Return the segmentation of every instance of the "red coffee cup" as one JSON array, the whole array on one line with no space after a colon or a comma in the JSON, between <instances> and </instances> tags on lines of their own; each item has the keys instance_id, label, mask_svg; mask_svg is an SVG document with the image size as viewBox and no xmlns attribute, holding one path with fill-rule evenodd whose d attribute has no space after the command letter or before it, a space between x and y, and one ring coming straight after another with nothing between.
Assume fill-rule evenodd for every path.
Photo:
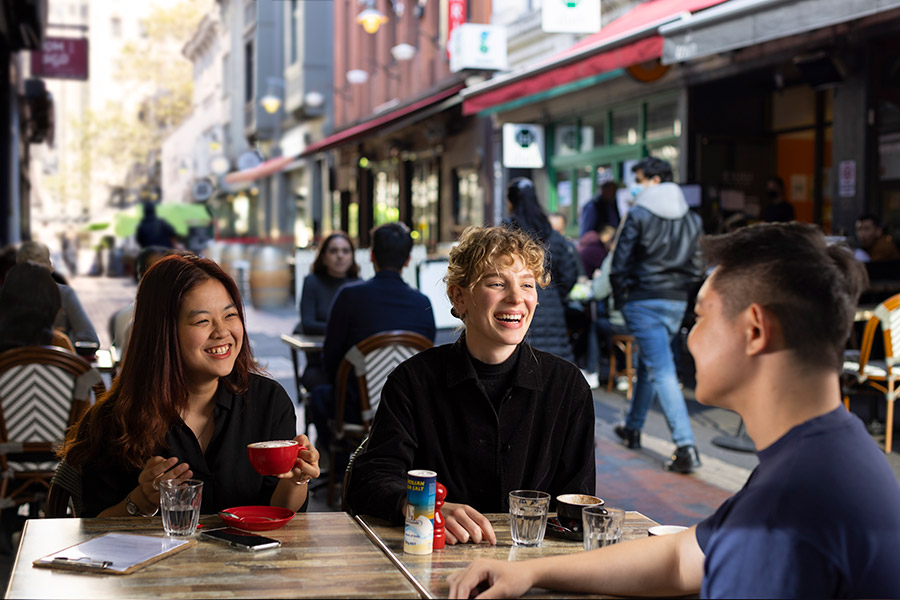
<instances>
[{"instance_id":1,"label":"red coffee cup","mask_svg":"<svg viewBox=\"0 0 900 600\"><path fill-rule=\"evenodd\" d=\"M295 465L299 451L307 449L294 440L274 440L248 444L247 449L250 462L256 471L263 475L276 475L289 472Z\"/></svg>"}]
</instances>

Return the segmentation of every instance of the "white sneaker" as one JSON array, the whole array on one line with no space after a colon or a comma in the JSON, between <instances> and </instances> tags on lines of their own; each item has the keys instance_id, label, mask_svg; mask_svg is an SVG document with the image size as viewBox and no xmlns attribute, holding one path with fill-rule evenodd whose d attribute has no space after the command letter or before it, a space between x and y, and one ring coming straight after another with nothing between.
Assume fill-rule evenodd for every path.
<instances>
[{"instance_id":1,"label":"white sneaker","mask_svg":"<svg viewBox=\"0 0 900 600\"><path fill-rule=\"evenodd\" d=\"M582 369L581 371L590 388L595 389L599 388L599 380L598 373L594 372L589 372Z\"/></svg>"}]
</instances>

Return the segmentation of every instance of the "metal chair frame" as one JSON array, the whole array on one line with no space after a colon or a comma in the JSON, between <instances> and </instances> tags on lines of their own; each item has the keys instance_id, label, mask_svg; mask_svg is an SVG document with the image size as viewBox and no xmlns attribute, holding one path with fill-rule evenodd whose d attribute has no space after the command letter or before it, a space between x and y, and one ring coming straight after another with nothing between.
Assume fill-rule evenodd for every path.
<instances>
[{"instance_id":1,"label":"metal chair frame","mask_svg":"<svg viewBox=\"0 0 900 600\"><path fill-rule=\"evenodd\" d=\"M900 294L896 294L880 304L874 309L872 317L867 321L860 346L859 361L844 361L844 381L850 380L849 385L842 386L844 404L849 410L849 394L858 391L875 391L884 396L887 403L886 412L885 452L890 453L892 448L894 404L898 396L897 382L898 378L898 364L900 360L895 354L895 347L900 349ZM872 346L879 326L883 335L885 357L883 370L879 365L872 364L871 359Z\"/></svg>"},{"instance_id":2,"label":"metal chair frame","mask_svg":"<svg viewBox=\"0 0 900 600\"><path fill-rule=\"evenodd\" d=\"M414 351L410 356L433 346L432 341L418 333L400 330L394 330L376 334L363 340L348 350L338 368L335 385L335 419L328 424L331 429L332 441L329 449L330 467L328 483L328 504L332 505L334 497L336 456L339 451L352 451L368 435L373 415L380 399L380 391L387 377L399 362L391 366L389 370L379 373L380 377L378 381L373 380L367 375L366 356L376 350L393 346L408 348ZM348 381L352 373L355 377L359 396L362 419L362 423L346 423L345 418ZM377 397L370 394L370 390L377 390ZM348 442L356 442L353 446L348 448Z\"/></svg>"}]
</instances>

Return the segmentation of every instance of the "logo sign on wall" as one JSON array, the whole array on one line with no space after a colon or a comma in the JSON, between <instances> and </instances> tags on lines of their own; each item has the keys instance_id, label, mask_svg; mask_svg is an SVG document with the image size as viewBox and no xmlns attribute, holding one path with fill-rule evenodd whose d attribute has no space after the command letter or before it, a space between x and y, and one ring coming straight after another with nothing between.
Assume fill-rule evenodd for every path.
<instances>
[{"instance_id":1,"label":"logo sign on wall","mask_svg":"<svg viewBox=\"0 0 900 600\"><path fill-rule=\"evenodd\" d=\"M447 37L448 40L452 38L453 32L456 28L462 25L466 22L467 14L467 0L448 0L448 14ZM447 49L447 57L450 58L451 55L449 43Z\"/></svg>"},{"instance_id":2,"label":"logo sign on wall","mask_svg":"<svg viewBox=\"0 0 900 600\"><path fill-rule=\"evenodd\" d=\"M528 124L519 124L505 123L502 130L503 140L503 166L509 168L544 168L544 130L542 125Z\"/></svg>"},{"instance_id":3,"label":"logo sign on wall","mask_svg":"<svg viewBox=\"0 0 900 600\"><path fill-rule=\"evenodd\" d=\"M601 0L544 0L542 8L542 31L547 32L578 33L594 33L599 31L601 27Z\"/></svg>"},{"instance_id":4,"label":"logo sign on wall","mask_svg":"<svg viewBox=\"0 0 900 600\"><path fill-rule=\"evenodd\" d=\"M40 51L31 52L31 70L34 77L62 79L88 80L88 38L62 38L46 37Z\"/></svg>"},{"instance_id":5,"label":"logo sign on wall","mask_svg":"<svg viewBox=\"0 0 900 600\"><path fill-rule=\"evenodd\" d=\"M450 54L450 72L457 72L464 69L487 70L503 70L507 68L507 39L505 27L492 25L465 23L454 28L449 42Z\"/></svg>"}]
</instances>

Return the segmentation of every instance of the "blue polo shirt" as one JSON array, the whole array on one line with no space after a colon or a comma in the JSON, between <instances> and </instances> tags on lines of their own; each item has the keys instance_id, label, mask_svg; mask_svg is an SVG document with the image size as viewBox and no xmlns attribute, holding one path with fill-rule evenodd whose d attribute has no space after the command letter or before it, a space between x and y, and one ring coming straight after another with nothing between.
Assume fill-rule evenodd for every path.
<instances>
[{"instance_id":1,"label":"blue polo shirt","mask_svg":"<svg viewBox=\"0 0 900 600\"><path fill-rule=\"evenodd\" d=\"M900 487L882 451L876 446L859 419L842 407L795 427L769 447L758 453L760 462L743 488L696 528L696 537L706 557L701 598L900 598Z\"/></svg>"}]
</instances>

